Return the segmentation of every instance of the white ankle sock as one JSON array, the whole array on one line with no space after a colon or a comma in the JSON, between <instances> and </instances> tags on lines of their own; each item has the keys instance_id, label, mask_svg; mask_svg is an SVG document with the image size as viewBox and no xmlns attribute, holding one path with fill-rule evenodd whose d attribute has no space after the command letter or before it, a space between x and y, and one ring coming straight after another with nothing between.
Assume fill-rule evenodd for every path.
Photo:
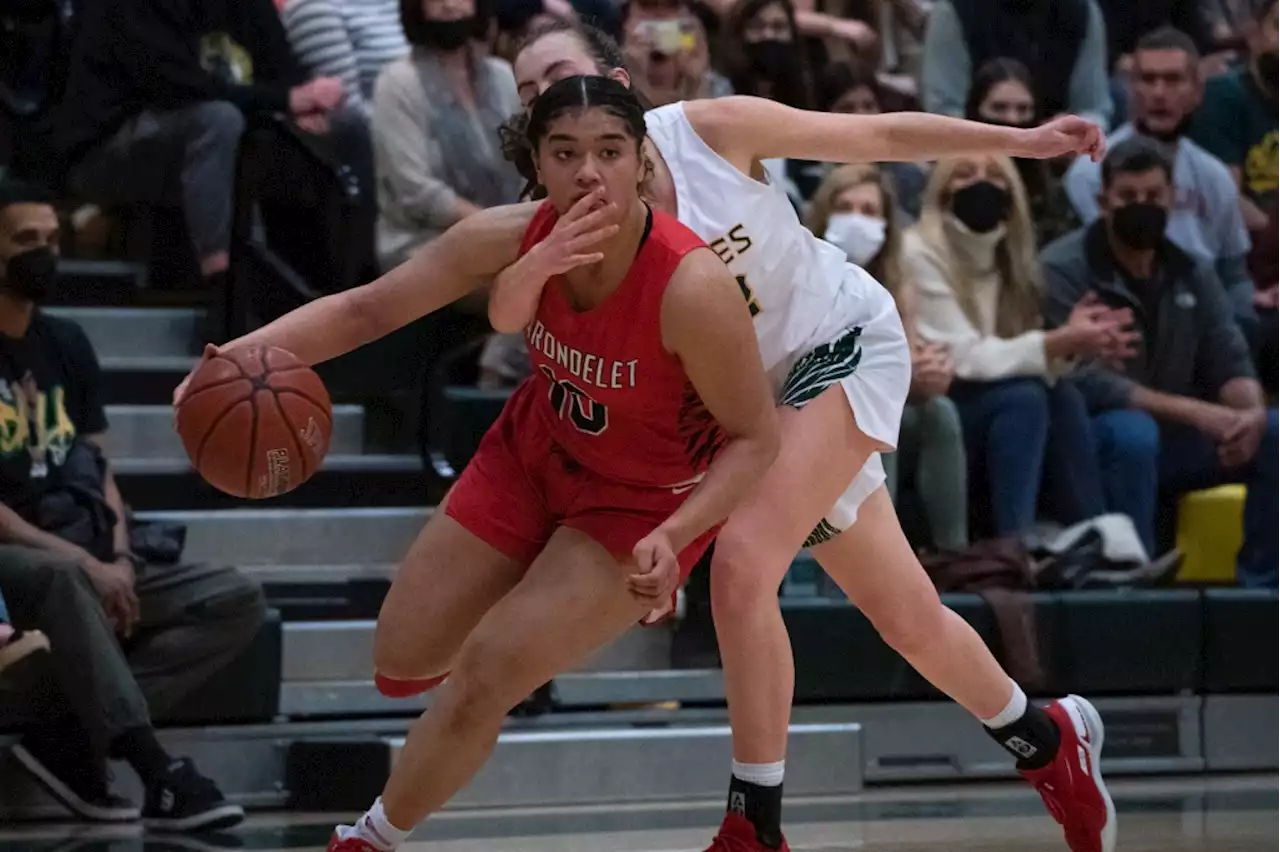
<instances>
[{"instance_id":1,"label":"white ankle sock","mask_svg":"<svg viewBox=\"0 0 1280 852\"><path fill-rule=\"evenodd\" d=\"M357 836L384 852L394 852L407 838L412 830L402 830L392 825L388 820L383 809L380 796L371 808L351 827L345 831L340 831L343 837Z\"/></svg>"},{"instance_id":2,"label":"white ankle sock","mask_svg":"<svg viewBox=\"0 0 1280 852\"><path fill-rule=\"evenodd\" d=\"M735 760L732 764L732 775L742 781L764 787L775 787L783 784L785 769L785 760L774 763L760 764L753 764L741 763Z\"/></svg>"},{"instance_id":3,"label":"white ankle sock","mask_svg":"<svg viewBox=\"0 0 1280 852\"><path fill-rule=\"evenodd\" d=\"M1022 718L1026 713L1028 706L1028 700L1024 692L1016 683L1011 681L1013 694L1005 708L999 714L989 719L981 719L982 723L987 727L994 730L1006 727Z\"/></svg>"}]
</instances>

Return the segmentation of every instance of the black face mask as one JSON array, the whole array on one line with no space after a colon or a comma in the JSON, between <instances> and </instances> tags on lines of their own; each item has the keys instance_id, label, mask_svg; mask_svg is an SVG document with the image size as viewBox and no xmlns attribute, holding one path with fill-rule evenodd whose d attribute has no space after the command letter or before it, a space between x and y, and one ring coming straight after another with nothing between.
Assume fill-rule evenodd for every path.
<instances>
[{"instance_id":1,"label":"black face mask","mask_svg":"<svg viewBox=\"0 0 1280 852\"><path fill-rule=\"evenodd\" d=\"M450 51L458 49L465 45L476 35L477 21L475 15L454 20L428 20L424 22L422 29L423 37L427 45L441 50Z\"/></svg>"},{"instance_id":2,"label":"black face mask","mask_svg":"<svg viewBox=\"0 0 1280 852\"><path fill-rule=\"evenodd\" d=\"M7 270L2 282L3 288L21 298L38 303L47 299L54 289L57 272L57 258L51 247L44 247L13 256L7 263Z\"/></svg>"},{"instance_id":3,"label":"black face mask","mask_svg":"<svg viewBox=\"0 0 1280 852\"><path fill-rule=\"evenodd\" d=\"M754 73L763 79L788 78L792 76L796 62L796 46L791 42L770 39L757 42L744 44L744 51Z\"/></svg>"},{"instance_id":4,"label":"black face mask","mask_svg":"<svg viewBox=\"0 0 1280 852\"><path fill-rule=\"evenodd\" d=\"M1128 204L1113 211L1111 219L1111 228L1117 239L1124 245L1135 250L1150 250L1159 246L1163 239L1168 219L1168 212L1166 208L1155 204L1141 202Z\"/></svg>"},{"instance_id":5,"label":"black face mask","mask_svg":"<svg viewBox=\"0 0 1280 852\"><path fill-rule=\"evenodd\" d=\"M956 218L970 230L979 234L989 233L1005 220L1009 210L1011 199L1009 192L989 181L982 180L965 187L954 194L952 198L951 209Z\"/></svg>"}]
</instances>

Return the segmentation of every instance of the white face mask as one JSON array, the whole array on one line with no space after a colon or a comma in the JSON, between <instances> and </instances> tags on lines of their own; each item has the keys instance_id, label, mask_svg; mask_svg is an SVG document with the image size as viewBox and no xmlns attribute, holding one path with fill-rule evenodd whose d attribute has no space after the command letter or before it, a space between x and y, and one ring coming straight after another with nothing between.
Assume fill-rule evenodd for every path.
<instances>
[{"instance_id":1,"label":"white face mask","mask_svg":"<svg viewBox=\"0 0 1280 852\"><path fill-rule=\"evenodd\" d=\"M884 245L886 238L886 224L884 220L871 217L858 213L836 213L831 215L824 235L824 239L842 249L853 263L863 266L874 258Z\"/></svg>"}]
</instances>

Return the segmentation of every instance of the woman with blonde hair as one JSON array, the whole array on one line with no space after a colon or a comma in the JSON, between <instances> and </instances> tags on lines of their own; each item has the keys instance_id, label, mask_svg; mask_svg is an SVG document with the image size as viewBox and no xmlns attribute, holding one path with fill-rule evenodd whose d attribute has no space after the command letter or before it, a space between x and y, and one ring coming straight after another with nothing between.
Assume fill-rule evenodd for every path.
<instances>
[{"instance_id":1,"label":"woman with blonde hair","mask_svg":"<svg viewBox=\"0 0 1280 852\"><path fill-rule=\"evenodd\" d=\"M918 297L914 282L903 272L902 224L891 177L875 165L844 165L833 170L819 186L813 198L806 224L816 235L844 250L850 261L863 267L893 295L912 351L912 377L896 452L882 454L887 486L895 503L899 502L900 474L914 471L915 490L921 501L934 545L945 550L962 548L968 544L967 476L962 428L956 406L946 395L955 371L946 346L921 340L916 327Z\"/></svg>"},{"instance_id":2,"label":"woman with blonde hair","mask_svg":"<svg viewBox=\"0 0 1280 852\"><path fill-rule=\"evenodd\" d=\"M1055 519L1068 524L1104 513L1096 464L1091 427L1082 397L1072 383L1060 380L1077 358L1124 358L1133 338L1130 314L1111 310L1087 298L1077 305L1065 326L1046 332L1041 311L1041 277L1036 251L1036 235L1026 192L1013 161L1005 157L962 157L938 162L926 187L920 220L905 236L905 268L919 290L917 326L923 338L949 346L956 370L950 393L961 414L972 482L985 488L983 532L1012 536L1026 531L1036 520L1043 473Z\"/></svg>"}]
</instances>

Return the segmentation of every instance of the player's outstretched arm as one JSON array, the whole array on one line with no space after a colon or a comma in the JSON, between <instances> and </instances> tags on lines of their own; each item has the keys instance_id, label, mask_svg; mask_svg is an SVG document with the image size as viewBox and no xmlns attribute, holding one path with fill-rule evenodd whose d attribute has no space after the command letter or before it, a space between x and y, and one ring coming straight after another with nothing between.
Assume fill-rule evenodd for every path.
<instances>
[{"instance_id":1,"label":"player's outstretched arm","mask_svg":"<svg viewBox=\"0 0 1280 852\"><path fill-rule=\"evenodd\" d=\"M416 319L441 308L484 285L516 259L523 236L538 204L520 204L489 208L458 222L399 266L368 284L318 299L283 316L264 327L220 347L223 351L253 345L268 345L284 348L309 365L332 359L386 335Z\"/></svg>"},{"instance_id":2,"label":"player's outstretched arm","mask_svg":"<svg viewBox=\"0 0 1280 852\"><path fill-rule=\"evenodd\" d=\"M1061 117L1035 128L1024 129L999 126L919 112L902 112L868 116L799 110L762 98L736 96L685 103L686 114L698 133L712 148L736 165L774 157L845 163L868 163L892 161L918 162L970 155L1004 155L1029 158L1050 158L1073 154L1086 154L1099 161L1105 150L1105 136L1091 121L1072 116Z\"/></svg>"},{"instance_id":3,"label":"player's outstretched arm","mask_svg":"<svg viewBox=\"0 0 1280 852\"><path fill-rule=\"evenodd\" d=\"M724 442L702 481L680 508L660 528L668 535L676 554L712 526L724 520L748 494L774 461L780 447L780 427L771 388L765 373L749 310L739 287L724 265L712 251L699 249L684 257L665 293L662 309L662 331L664 343L681 361L688 378L722 433Z\"/></svg>"}]
</instances>

